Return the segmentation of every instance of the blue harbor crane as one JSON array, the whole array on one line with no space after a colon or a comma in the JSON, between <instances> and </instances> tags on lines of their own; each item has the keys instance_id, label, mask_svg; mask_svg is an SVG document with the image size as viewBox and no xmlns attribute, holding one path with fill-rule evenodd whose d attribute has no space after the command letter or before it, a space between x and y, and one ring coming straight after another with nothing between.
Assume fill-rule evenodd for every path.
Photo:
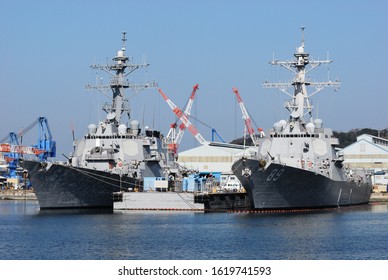
<instances>
[{"instance_id":1,"label":"blue harbor crane","mask_svg":"<svg viewBox=\"0 0 388 280\"><path fill-rule=\"evenodd\" d=\"M56 142L52 140L52 135L49 127L47 118L43 117L39 117L37 121L39 130L39 134L38 143L35 147L39 149L44 150L44 153L43 153L38 156L40 160L45 161L47 161L48 156L49 157L55 157L56 155Z\"/></svg>"},{"instance_id":2,"label":"blue harbor crane","mask_svg":"<svg viewBox=\"0 0 388 280\"><path fill-rule=\"evenodd\" d=\"M21 169L19 166L19 160L22 159L23 155L35 155L39 161L47 161L48 157L56 157L56 142L52 140L52 135L48 123L47 118L43 117L39 117L39 118L25 128L21 130L18 134L14 132L10 132L7 136L0 140L0 152L2 152L4 158L8 165L8 174L5 176L8 178L18 178L20 181L22 178L18 173ZM26 146L22 145L23 136L36 126L38 124L38 140L36 145Z\"/></svg>"},{"instance_id":3,"label":"blue harbor crane","mask_svg":"<svg viewBox=\"0 0 388 280\"><path fill-rule=\"evenodd\" d=\"M215 142L216 138L216 137L223 143L225 143L225 141L218 131L215 128L208 124L191 115L188 117L191 118L203 125L211 129L212 140L210 141Z\"/></svg>"},{"instance_id":4,"label":"blue harbor crane","mask_svg":"<svg viewBox=\"0 0 388 280\"><path fill-rule=\"evenodd\" d=\"M16 173L18 165L19 153L13 152L5 152L4 151L3 156L5 160L8 164L8 177L12 178L16 178L17 177L17 173ZM2 139L0 143L3 143L7 141L9 144L14 145L19 145L17 134L13 132L11 132L3 139Z\"/></svg>"},{"instance_id":5,"label":"blue harbor crane","mask_svg":"<svg viewBox=\"0 0 388 280\"><path fill-rule=\"evenodd\" d=\"M46 117L38 117L36 120L26 127L19 132L20 138L22 143L23 136L36 126L38 126L38 137L37 144L32 146L33 147L45 151L37 155L40 161L47 161L47 157L56 157L56 142L53 140L50 128L49 127L48 121Z\"/></svg>"}]
</instances>

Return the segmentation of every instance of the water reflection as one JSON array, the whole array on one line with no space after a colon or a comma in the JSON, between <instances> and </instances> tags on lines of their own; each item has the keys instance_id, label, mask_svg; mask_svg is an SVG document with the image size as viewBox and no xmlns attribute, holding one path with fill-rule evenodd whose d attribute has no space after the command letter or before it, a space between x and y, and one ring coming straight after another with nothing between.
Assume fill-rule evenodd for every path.
<instances>
[{"instance_id":1,"label":"water reflection","mask_svg":"<svg viewBox=\"0 0 388 280\"><path fill-rule=\"evenodd\" d=\"M39 215L92 215L109 214L113 214L113 209L44 209L39 211Z\"/></svg>"},{"instance_id":2,"label":"water reflection","mask_svg":"<svg viewBox=\"0 0 388 280\"><path fill-rule=\"evenodd\" d=\"M39 205L37 201L31 200L0 200L0 215L33 215L39 213Z\"/></svg>"},{"instance_id":3,"label":"water reflection","mask_svg":"<svg viewBox=\"0 0 388 280\"><path fill-rule=\"evenodd\" d=\"M388 254L381 244L385 244L388 227L388 203L375 203L368 205L290 213L215 213L209 214L186 212L168 212L122 211L118 212L94 210L50 210L40 211L37 202L9 201L0 201L0 230L3 239L0 245L1 258L8 259L388 259Z\"/></svg>"}]
</instances>

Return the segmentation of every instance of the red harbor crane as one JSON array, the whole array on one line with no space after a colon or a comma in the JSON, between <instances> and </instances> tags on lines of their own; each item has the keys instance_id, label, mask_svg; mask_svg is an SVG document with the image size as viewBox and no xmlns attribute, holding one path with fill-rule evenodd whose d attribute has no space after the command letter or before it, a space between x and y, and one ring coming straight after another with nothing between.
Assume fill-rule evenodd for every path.
<instances>
[{"instance_id":1,"label":"red harbor crane","mask_svg":"<svg viewBox=\"0 0 388 280\"><path fill-rule=\"evenodd\" d=\"M159 92L162 96L166 102L175 114L181 121L184 126L188 128L188 129L201 145L204 145L208 143L198 131L196 127L190 122L187 115L167 97L165 93L160 89L159 88ZM174 142L172 147L176 150L176 143L178 142ZM198 88L194 88L193 90L194 94L197 89ZM191 97L194 97L193 93Z\"/></svg>"},{"instance_id":2,"label":"red harbor crane","mask_svg":"<svg viewBox=\"0 0 388 280\"><path fill-rule=\"evenodd\" d=\"M245 125L252 140L254 146L257 146L257 137L253 128L250 116L249 115L247 110L246 109L242 99L240 95L238 90L234 87L233 86L233 91L235 94L241 110L243 119L244 119L245 123ZM260 134L263 134L262 129L259 128L258 131L259 129Z\"/></svg>"},{"instance_id":3,"label":"red harbor crane","mask_svg":"<svg viewBox=\"0 0 388 280\"><path fill-rule=\"evenodd\" d=\"M186 126L183 122L179 125L179 130L177 135L176 132L176 128L178 127L177 122L175 122L170 125L170 129L166 137L169 141L169 149L175 154L176 154L179 146L183 137ZM188 118L190 115L191 111L194 100L195 95L199 87L198 83L197 85L194 85L191 94L184 111L184 113Z\"/></svg>"}]
</instances>

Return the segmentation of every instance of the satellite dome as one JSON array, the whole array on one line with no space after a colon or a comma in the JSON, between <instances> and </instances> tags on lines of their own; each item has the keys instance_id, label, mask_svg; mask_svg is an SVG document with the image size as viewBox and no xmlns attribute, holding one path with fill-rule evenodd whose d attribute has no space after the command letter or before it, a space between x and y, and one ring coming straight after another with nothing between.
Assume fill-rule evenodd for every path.
<instances>
[{"instance_id":1,"label":"satellite dome","mask_svg":"<svg viewBox=\"0 0 388 280\"><path fill-rule=\"evenodd\" d=\"M121 135L125 135L127 130L127 126L124 124L120 124L118 127L118 134Z\"/></svg>"},{"instance_id":2,"label":"satellite dome","mask_svg":"<svg viewBox=\"0 0 388 280\"><path fill-rule=\"evenodd\" d=\"M310 122L310 124L309 122L306 126L306 129L308 134L313 134L315 129L315 125L314 124Z\"/></svg>"},{"instance_id":3,"label":"satellite dome","mask_svg":"<svg viewBox=\"0 0 388 280\"><path fill-rule=\"evenodd\" d=\"M281 124L282 128L283 131L286 127L287 123L287 121L285 120L281 120L280 119L279 124Z\"/></svg>"},{"instance_id":4,"label":"satellite dome","mask_svg":"<svg viewBox=\"0 0 388 280\"><path fill-rule=\"evenodd\" d=\"M137 136L138 134L139 136L140 130L140 122L136 120L132 120L130 123L130 129L133 135Z\"/></svg>"},{"instance_id":5,"label":"satellite dome","mask_svg":"<svg viewBox=\"0 0 388 280\"><path fill-rule=\"evenodd\" d=\"M314 122L314 126L315 124L316 128L322 128L323 126L323 121L320 119L315 119Z\"/></svg>"},{"instance_id":6,"label":"satellite dome","mask_svg":"<svg viewBox=\"0 0 388 280\"><path fill-rule=\"evenodd\" d=\"M132 120L130 123L130 128L133 129L139 129L140 125L139 121L137 120Z\"/></svg>"},{"instance_id":7,"label":"satellite dome","mask_svg":"<svg viewBox=\"0 0 388 280\"><path fill-rule=\"evenodd\" d=\"M97 126L94 124L89 124L88 127L88 133L92 135L96 133L97 129Z\"/></svg>"},{"instance_id":8,"label":"satellite dome","mask_svg":"<svg viewBox=\"0 0 388 280\"><path fill-rule=\"evenodd\" d=\"M282 124L280 122L276 122L273 126L273 129L275 133L280 133L282 130Z\"/></svg>"}]
</instances>

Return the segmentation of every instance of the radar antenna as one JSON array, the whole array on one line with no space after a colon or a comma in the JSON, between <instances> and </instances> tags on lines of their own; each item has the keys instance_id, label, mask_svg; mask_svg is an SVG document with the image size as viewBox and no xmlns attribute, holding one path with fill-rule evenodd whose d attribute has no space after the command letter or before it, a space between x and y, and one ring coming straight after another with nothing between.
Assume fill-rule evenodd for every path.
<instances>
[{"instance_id":1,"label":"radar antenna","mask_svg":"<svg viewBox=\"0 0 388 280\"><path fill-rule=\"evenodd\" d=\"M301 45L304 49L304 31L305 27L303 25L301 28Z\"/></svg>"},{"instance_id":2,"label":"radar antenna","mask_svg":"<svg viewBox=\"0 0 388 280\"><path fill-rule=\"evenodd\" d=\"M126 36L126 32L122 32L123 38L122 39L123 43L122 50L125 51L126 49L126 40L127 42Z\"/></svg>"},{"instance_id":3,"label":"radar antenna","mask_svg":"<svg viewBox=\"0 0 388 280\"><path fill-rule=\"evenodd\" d=\"M313 82L306 78L306 74L317 67L326 64L330 64L332 60L309 60L309 54L305 52L304 35L305 27L301 27L302 34L300 47L297 48L294 54L296 60L290 61L283 61L273 60L269 62L272 65L278 65L285 68L294 74L295 74L294 78L291 82L275 83L271 83L266 81L261 84L265 88L277 88L292 98L292 100L286 103L286 107L290 112L291 121L295 121L302 118L304 115L309 114L310 120L312 122L312 111L313 107L310 103L310 98L317 93L327 87L334 87L338 89L340 85L340 80L321 82ZM315 91L309 94L307 92L306 86L311 86L315 88ZM288 88L294 88L294 94L288 92Z\"/></svg>"},{"instance_id":4,"label":"radar antenna","mask_svg":"<svg viewBox=\"0 0 388 280\"><path fill-rule=\"evenodd\" d=\"M156 82L147 82L143 84L135 84L127 80L126 77L133 72L141 68L146 68L150 65L146 63L138 64L133 64L125 54L126 44L127 39L126 36L126 32L122 32L122 49L117 52L117 54L113 59L114 63L105 65L95 64L91 65L91 69L97 69L102 70L111 76L111 82L107 85L94 85L88 84L84 87L88 90L97 90L106 95L110 88L113 94L112 99L112 104L104 103L103 110L108 114L115 117L111 120L116 123L117 127L121 122L121 115L125 112L129 121L130 117L130 111L129 100L125 96L125 89L130 88L136 93L137 93L144 89L158 87Z\"/></svg>"}]
</instances>

